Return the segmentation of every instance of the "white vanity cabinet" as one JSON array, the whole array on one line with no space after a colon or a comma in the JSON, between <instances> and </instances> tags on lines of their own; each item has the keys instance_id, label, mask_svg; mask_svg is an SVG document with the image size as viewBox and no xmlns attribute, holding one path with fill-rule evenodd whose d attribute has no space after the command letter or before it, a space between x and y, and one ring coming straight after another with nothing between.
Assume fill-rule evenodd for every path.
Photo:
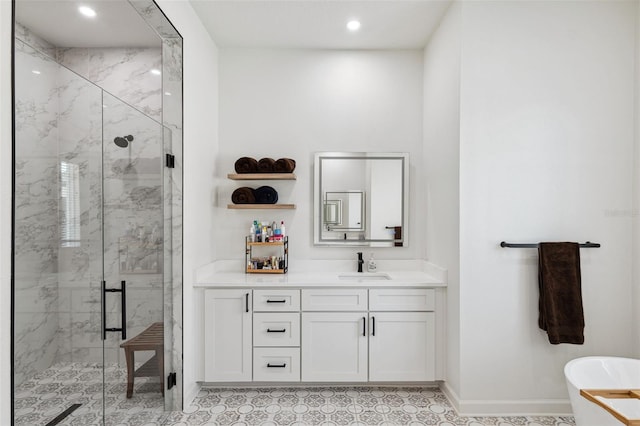
<instances>
[{"instance_id":1,"label":"white vanity cabinet","mask_svg":"<svg viewBox=\"0 0 640 426\"><path fill-rule=\"evenodd\" d=\"M204 291L204 345L205 359L204 380L208 382L244 382L252 380L252 289L212 289Z\"/></svg>"},{"instance_id":2,"label":"white vanity cabinet","mask_svg":"<svg viewBox=\"0 0 640 426\"><path fill-rule=\"evenodd\" d=\"M442 379L442 349L437 347L436 341L441 345L444 328L440 307L443 306L443 291L433 288L356 287L352 288L319 287L277 288L205 289L204 294L204 339L205 355L204 382L330 382L337 383L360 382L428 382Z\"/></svg>"},{"instance_id":3,"label":"white vanity cabinet","mask_svg":"<svg viewBox=\"0 0 640 426\"><path fill-rule=\"evenodd\" d=\"M369 297L369 381L435 381L435 291L431 289L370 289Z\"/></svg>"},{"instance_id":4,"label":"white vanity cabinet","mask_svg":"<svg viewBox=\"0 0 640 426\"><path fill-rule=\"evenodd\" d=\"M368 299L362 289L316 289L302 291L302 381L332 382L435 381L435 295L433 289L368 289ZM335 306L330 303L336 301Z\"/></svg>"}]
</instances>

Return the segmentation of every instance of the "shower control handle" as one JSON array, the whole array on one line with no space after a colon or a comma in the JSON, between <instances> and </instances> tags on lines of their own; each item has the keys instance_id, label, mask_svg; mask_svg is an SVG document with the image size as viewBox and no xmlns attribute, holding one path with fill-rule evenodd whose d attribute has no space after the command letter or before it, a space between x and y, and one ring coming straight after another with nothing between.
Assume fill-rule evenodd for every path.
<instances>
[{"instance_id":1,"label":"shower control handle","mask_svg":"<svg viewBox=\"0 0 640 426\"><path fill-rule=\"evenodd\" d=\"M106 282L102 280L102 325L103 327L102 340L106 340L106 332L121 332L122 341L126 339L126 281L122 280L120 288L106 288ZM108 292L113 293L121 293L121 328L107 328L106 305L106 296Z\"/></svg>"}]
</instances>

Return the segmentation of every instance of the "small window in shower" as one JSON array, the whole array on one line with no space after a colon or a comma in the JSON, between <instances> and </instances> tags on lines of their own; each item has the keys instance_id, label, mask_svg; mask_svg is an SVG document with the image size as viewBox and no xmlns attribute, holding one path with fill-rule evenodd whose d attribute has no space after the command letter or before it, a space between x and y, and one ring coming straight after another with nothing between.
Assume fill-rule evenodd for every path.
<instances>
[{"instance_id":1,"label":"small window in shower","mask_svg":"<svg viewBox=\"0 0 640 426\"><path fill-rule=\"evenodd\" d=\"M61 180L60 185L61 217L61 247L80 247L80 212L79 179L79 165L62 161L60 165Z\"/></svg>"}]
</instances>

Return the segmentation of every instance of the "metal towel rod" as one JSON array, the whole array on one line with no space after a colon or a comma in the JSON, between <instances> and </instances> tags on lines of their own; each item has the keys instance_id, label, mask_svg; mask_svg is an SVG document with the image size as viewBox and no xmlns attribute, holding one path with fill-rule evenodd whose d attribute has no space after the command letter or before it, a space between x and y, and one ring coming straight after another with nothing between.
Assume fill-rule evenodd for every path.
<instances>
[{"instance_id":1,"label":"metal towel rod","mask_svg":"<svg viewBox=\"0 0 640 426\"><path fill-rule=\"evenodd\" d=\"M538 248L539 244L537 243L508 243L503 240L500 244L501 247L514 248ZM598 248L602 245L598 243L593 243L588 241L585 243L578 244L582 248Z\"/></svg>"}]
</instances>

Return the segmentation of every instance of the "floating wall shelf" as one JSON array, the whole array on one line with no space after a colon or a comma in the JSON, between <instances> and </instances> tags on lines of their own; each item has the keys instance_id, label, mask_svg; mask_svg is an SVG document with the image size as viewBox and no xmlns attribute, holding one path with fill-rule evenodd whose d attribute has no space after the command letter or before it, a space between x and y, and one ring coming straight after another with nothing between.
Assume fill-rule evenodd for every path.
<instances>
[{"instance_id":1,"label":"floating wall shelf","mask_svg":"<svg viewBox=\"0 0 640 426\"><path fill-rule=\"evenodd\" d=\"M248 173L246 174L228 174L227 177L233 180L296 180L297 178L294 173Z\"/></svg>"},{"instance_id":2,"label":"floating wall shelf","mask_svg":"<svg viewBox=\"0 0 640 426\"><path fill-rule=\"evenodd\" d=\"M262 209L295 209L297 205L293 204L228 204L227 209L249 209L253 210Z\"/></svg>"}]
</instances>

